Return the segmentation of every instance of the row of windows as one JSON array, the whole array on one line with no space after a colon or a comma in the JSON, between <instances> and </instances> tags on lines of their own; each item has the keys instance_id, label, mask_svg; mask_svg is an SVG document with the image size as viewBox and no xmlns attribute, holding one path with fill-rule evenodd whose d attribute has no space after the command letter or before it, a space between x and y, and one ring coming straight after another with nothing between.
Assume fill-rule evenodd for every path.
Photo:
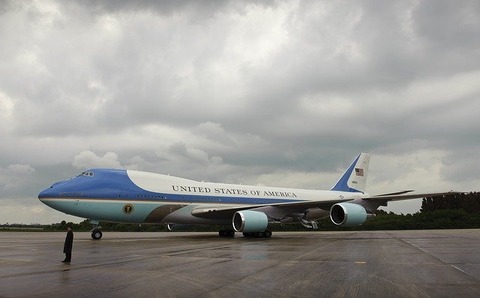
<instances>
[{"instance_id":1,"label":"row of windows","mask_svg":"<svg viewBox=\"0 0 480 298\"><path fill-rule=\"evenodd\" d=\"M135 197L140 198L150 198L154 199L152 198L161 199L166 199L166 197L165 196L153 195L138 195Z\"/></svg>"}]
</instances>

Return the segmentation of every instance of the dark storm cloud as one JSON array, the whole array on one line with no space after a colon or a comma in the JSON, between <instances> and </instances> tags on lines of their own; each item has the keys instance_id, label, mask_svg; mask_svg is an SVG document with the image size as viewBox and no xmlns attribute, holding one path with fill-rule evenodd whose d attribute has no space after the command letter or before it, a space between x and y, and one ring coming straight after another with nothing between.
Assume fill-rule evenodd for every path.
<instances>
[{"instance_id":1,"label":"dark storm cloud","mask_svg":"<svg viewBox=\"0 0 480 298\"><path fill-rule=\"evenodd\" d=\"M232 3L229 1L222 1L218 0L210 1L160 1L145 1L83 1L79 4L84 6L88 9L101 14L106 13L125 13L143 11L147 11L157 13L164 15L181 14L187 11L195 11L199 13L208 15L217 10L220 10L227 5Z\"/></svg>"},{"instance_id":2,"label":"dark storm cloud","mask_svg":"<svg viewBox=\"0 0 480 298\"><path fill-rule=\"evenodd\" d=\"M386 173L370 176L379 192L428 185L438 188L452 184L452 188L469 187L479 183L480 174L470 166L478 161L480 124L477 120L480 72L480 4L476 1L362 1L356 2L292 1L50 1L30 2L0 1L0 56L0 102L1 136L0 173L2 177L2 199L32 196L39 184L46 184L39 172L61 179L80 170L98 165L139 169L220 182L275 184L281 182L290 186L329 187L356 153L363 151L373 152L372 166ZM36 185L27 191L26 185Z\"/></svg>"}]
</instances>

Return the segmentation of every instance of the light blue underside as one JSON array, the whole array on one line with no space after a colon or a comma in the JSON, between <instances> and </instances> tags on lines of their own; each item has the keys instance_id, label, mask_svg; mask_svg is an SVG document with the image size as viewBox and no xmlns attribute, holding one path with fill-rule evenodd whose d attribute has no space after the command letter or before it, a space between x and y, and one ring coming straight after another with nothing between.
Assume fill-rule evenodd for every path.
<instances>
[{"instance_id":1,"label":"light blue underside","mask_svg":"<svg viewBox=\"0 0 480 298\"><path fill-rule=\"evenodd\" d=\"M54 200L45 201L44 203L53 208L69 214L85 218L96 219L100 219L106 221L133 223L142 223L153 210L162 204L149 204L138 202L132 204L133 208L132 212L128 214L124 213L123 208L128 203L124 201L115 202L117 201L92 201L94 202L75 200Z\"/></svg>"}]
</instances>

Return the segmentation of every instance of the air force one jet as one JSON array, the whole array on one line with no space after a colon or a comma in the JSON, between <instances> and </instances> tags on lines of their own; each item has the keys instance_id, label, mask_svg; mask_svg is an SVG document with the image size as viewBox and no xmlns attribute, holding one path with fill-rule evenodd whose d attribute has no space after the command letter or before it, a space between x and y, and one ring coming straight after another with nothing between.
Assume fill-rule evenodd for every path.
<instances>
[{"instance_id":1,"label":"air force one jet","mask_svg":"<svg viewBox=\"0 0 480 298\"><path fill-rule=\"evenodd\" d=\"M270 224L278 223L299 222L307 228L317 228L317 220L328 216L335 225L344 226L361 225L370 217L379 206L386 206L388 201L402 200L446 194L449 192L416 194L411 190L371 196L365 193L370 155L362 152L354 160L335 185L329 190L313 190L200 182L171 176L131 170L105 169L96 169L88 170L73 178L53 184L38 195L39 200L52 208L68 214L90 219L95 226L92 232L92 239L100 239L103 235L98 225L100 221L131 223L166 223L170 229L175 225L222 225L226 227L218 232L220 237L233 237L236 232L242 232L245 237L271 237Z\"/></svg>"}]
</instances>

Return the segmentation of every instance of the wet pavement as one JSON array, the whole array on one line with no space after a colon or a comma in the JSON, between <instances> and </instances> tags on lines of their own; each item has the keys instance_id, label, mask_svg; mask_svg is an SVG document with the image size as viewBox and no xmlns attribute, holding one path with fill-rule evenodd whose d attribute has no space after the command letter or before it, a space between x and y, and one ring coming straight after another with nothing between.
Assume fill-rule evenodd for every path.
<instances>
[{"instance_id":1,"label":"wet pavement","mask_svg":"<svg viewBox=\"0 0 480 298\"><path fill-rule=\"evenodd\" d=\"M91 240L89 233L75 233L72 261L70 265L61 263L64 257L62 252L65 233L17 232L0 232L0 297L218 297L453 297L480 297L480 230L437 230L433 231L319 232L277 232L269 239L254 239L238 236L233 239L220 238L214 233L121 233L105 232L101 241Z\"/></svg>"}]
</instances>

